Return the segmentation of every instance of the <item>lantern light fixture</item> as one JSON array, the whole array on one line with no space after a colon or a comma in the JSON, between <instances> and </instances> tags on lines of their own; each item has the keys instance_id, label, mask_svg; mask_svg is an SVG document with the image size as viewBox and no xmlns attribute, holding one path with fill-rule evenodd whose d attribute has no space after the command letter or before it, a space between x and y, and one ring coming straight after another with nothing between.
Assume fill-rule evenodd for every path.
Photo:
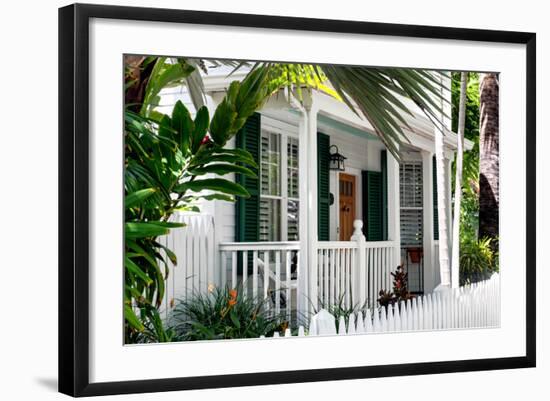
<instances>
[{"instance_id":1,"label":"lantern light fixture","mask_svg":"<svg viewBox=\"0 0 550 401\"><path fill-rule=\"evenodd\" d=\"M329 166L330 170L343 171L345 171L345 167L344 162L347 158L346 157L339 153L339 148L335 145L331 145L329 149L329 155L330 153L329 162ZM334 148L334 152L331 151L332 148Z\"/></svg>"}]
</instances>

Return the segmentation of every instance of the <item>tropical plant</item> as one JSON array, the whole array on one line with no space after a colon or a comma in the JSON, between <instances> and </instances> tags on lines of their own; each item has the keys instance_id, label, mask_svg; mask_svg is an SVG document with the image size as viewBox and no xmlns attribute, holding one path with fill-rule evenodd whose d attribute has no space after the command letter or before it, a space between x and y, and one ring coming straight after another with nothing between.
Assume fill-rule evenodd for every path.
<instances>
[{"instance_id":1,"label":"tropical plant","mask_svg":"<svg viewBox=\"0 0 550 401\"><path fill-rule=\"evenodd\" d=\"M321 298L319 298L318 305L317 309L313 304L312 307L312 315L319 313L320 310L325 309L335 318L337 331L339 329L340 319L343 317L347 326L349 323L349 319L350 315L355 315L366 312L369 306L368 299L362 304L357 303L353 304L346 302L346 294L342 293L338 298L336 302L334 303L327 302Z\"/></svg>"},{"instance_id":2,"label":"tropical plant","mask_svg":"<svg viewBox=\"0 0 550 401\"><path fill-rule=\"evenodd\" d=\"M499 271L498 254L494 252L491 245L493 239L485 237L479 240L474 237L464 237L461 239L460 270L460 285L462 285L487 279L493 273Z\"/></svg>"},{"instance_id":3,"label":"tropical plant","mask_svg":"<svg viewBox=\"0 0 550 401\"><path fill-rule=\"evenodd\" d=\"M170 326L166 326L157 309L153 307L143 307L140 314L141 321L144 327L142 331L133 330L128 333L127 343L132 344L157 343L181 341L174 328Z\"/></svg>"},{"instance_id":4,"label":"tropical plant","mask_svg":"<svg viewBox=\"0 0 550 401\"><path fill-rule=\"evenodd\" d=\"M170 215L179 210L199 211L195 203L200 199L233 201L235 196L250 196L245 188L234 182L220 177L234 172L255 177L257 165L246 150L225 148L227 141L233 137L252 113L261 107L271 93L271 87L267 82L267 71L263 68L258 69L241 82L232 82L224 99L216 109L211 119L207 107L200 107L194 118L180 100L174 107L171 115L160 114L149 106L158 100L159 89L173 82L180 82L191 69L181 67L176 74L163 57L156 60L147 60L147 67L153 64L150 75L146 77L147 84L134 99L145 101L137 108L135 103L129 104L125 114L125 295L124 308L127 340L131 339L134 331L145 332L147 324L157 325L155 311L161 304L164 294L164 283L169 271L169 262L174 265L178 262L173 252L158 241L159 236L168 234L170 229L183 227L183 224L170 222ZM205 174L217 174L217 178L205 178ZM131 81L129 87L135 84Z\"/></svg>"},{"instance_id":5,"label":"tropical plant","mask_svg":"<svg viewBox=\"0 0 550 401\"><path fill-rule=\"evenodd\" d=\"M406 301L415 297L411 294L408 289L408 274L405 269L402 265L397 267L395 272L391 272L392 280L392 291L384 290L380 290L379 295L378 302L381 307L386 307L402 301Z\"/></svg>"},{"instance_id":6,"label":"tropical plant","mask_svg":"<svg viewBox=\"0 0 550 401\"><path fill-rule=\"evenodd\" d=\"M283 314L278 314L267 308L270 299L257 298L244 294L241 287L233 289L228 286L212 288L208 293L198 293L188 298L178 301L172 313L171 324L180 339L186 341L222 339L255 338L262 336L272 336L275 331L283 331L288 327L288 323Z\"/></svg>"},{"instance_id":7,"label":"tropical plant","mask_svg":"<svg viewBox=\"0 0 550 401\"><path fill-rule=\"evenodd\" d=\"M479 218L479 236L492 238L491 245L496 252L498 248L499 218L499 82L497 73L488 73L482 75L480 86L480 138L479 203L480 207Z\"/></svg>"}]
</instances>

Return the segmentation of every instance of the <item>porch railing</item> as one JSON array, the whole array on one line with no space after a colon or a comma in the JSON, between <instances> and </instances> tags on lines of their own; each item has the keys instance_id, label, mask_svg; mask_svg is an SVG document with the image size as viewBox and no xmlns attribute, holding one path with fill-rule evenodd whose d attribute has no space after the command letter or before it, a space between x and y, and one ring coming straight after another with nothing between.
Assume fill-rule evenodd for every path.
<instances>
[{"instance_id":1,"label":"porch railing","mask_svg":"<svg viewBox=\"0 0 550 401\"><path fill-rule=\"evenodd\" d=\"M391 290L392 281L390 273L395 270L398 263L395 259L394 241L365 241L363 237L357 240L349 241L319 242L317 249L318 260L316 273L313 280L313 286L317 288L318 306L325 307L337 304L347 308L355 305L360 306L367 304L371 307L376 305L380 290ZM315 288L310 290L314 297Z\"/></svg>"},{"instance_id":2,"label":"porch railing","mask_svg":"<svg viewBox=\"0 0 550 401\"><path fill-rule=\"evenodd\" d=\"M167 317L178 299L184 299L198 293L206 293L212 285L239 288L246 295L268 300L267 305L277 313L286 313L291 321L306 319L309 312L339 304L345 307L367 305L374 307L381 289L391 289L391 273L399 263L393 241L367 242L361 232L362 221L355 221L356 229L351 241L322 241L313 244L317 257L316 261L310 260L304 273L299 277L301 251L299 242L229 242L215 243L213 217L205 215L178 215L176 220L187 223L186 229L174 230L169 235L159 238L160 242L174 251L178 258L178 266L172 266L166 282L166 289L161 308L163 317ZM299 286L297 280L304 280Z\"/></svg>"},{"instance_id":3,"label":"porch railing","mask_svg":"<svg viewBox=\"0 0 550 401\"><path fill-rule=\"evenodd\" d=\"M300 253L299 242L227 242L219 244L221 268L221 282L228 284L235 288L240 288L244 295L250 295L255 298L268 299L267 307L274 307L276 313L286 312L290 321L292 311L296 306L297 275Z\"/></svg>"}]
</instances>

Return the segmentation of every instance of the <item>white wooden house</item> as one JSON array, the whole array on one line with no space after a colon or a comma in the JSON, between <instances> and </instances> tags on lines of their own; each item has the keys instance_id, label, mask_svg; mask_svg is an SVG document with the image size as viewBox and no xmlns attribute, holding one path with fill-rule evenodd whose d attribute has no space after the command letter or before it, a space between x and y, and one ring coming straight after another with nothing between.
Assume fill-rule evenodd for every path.
<instances>
[{"instance_id":1,"label":"white wooden house","mask_svg":"<svg viewBox=\"0 0 550 401\"><path fill-rule=\"evenodd\" d=\"M412 130L404 128L409 142L400 149L402 160L398 163L377 137L368 121L359 117L344 104L315 90L303 105L282 95L275 97L249 120L230 145L247 149L259 164L258 178L232 177L248 189L252 197L234 203L219 201L202 203L200 216L176 216L190 225L174 232L166 240L180 260L168 283L166 305L195 291L206 291L212 285L242 285L242 291L260 296L270 294L273 308L304 316L323 305L341 300L348 304L375 304L380 289L391 289L391 273L400 263L408 267L410 290L417 293L430 292L439 284L437 199L435 182L434 141L435 127L411 101L403 100L415 116L404 116ZM222 99L230 81L244 78L244 73L227 76L227 71L213 69L204 79L208 105L212 112ZM456 147L456 135L450 131L450 122L445 117L447 134L445 140L446 203L444 207L449 228L451 224L450 183L451 165ZM178 99L193 110L185 86L163 91L160 111L168 113ZM343 170L330 169L330 154L336 151L345 157Z\"/></svg>"}]
</instances>

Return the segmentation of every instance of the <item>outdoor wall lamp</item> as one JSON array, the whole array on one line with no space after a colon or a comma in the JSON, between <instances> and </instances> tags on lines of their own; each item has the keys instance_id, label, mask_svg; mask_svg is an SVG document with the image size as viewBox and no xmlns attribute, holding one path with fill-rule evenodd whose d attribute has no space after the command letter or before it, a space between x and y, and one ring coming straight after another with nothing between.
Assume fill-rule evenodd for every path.
<instances>
[{"instance_id":1,"label":"outdoor wall lamp","mask_svg":"<svg viewBox=\"0 0 550 401\"><path fill-rule=\"evenodd\" d=\"M332 144L329 148L330 157L329 162L329 166L330 170L345 171L345 167L344 162L347 158L341 154L340 154L337 146ZM335 152L331 152L331 148L335 148Z\"/></svg>"}]
</instances>

